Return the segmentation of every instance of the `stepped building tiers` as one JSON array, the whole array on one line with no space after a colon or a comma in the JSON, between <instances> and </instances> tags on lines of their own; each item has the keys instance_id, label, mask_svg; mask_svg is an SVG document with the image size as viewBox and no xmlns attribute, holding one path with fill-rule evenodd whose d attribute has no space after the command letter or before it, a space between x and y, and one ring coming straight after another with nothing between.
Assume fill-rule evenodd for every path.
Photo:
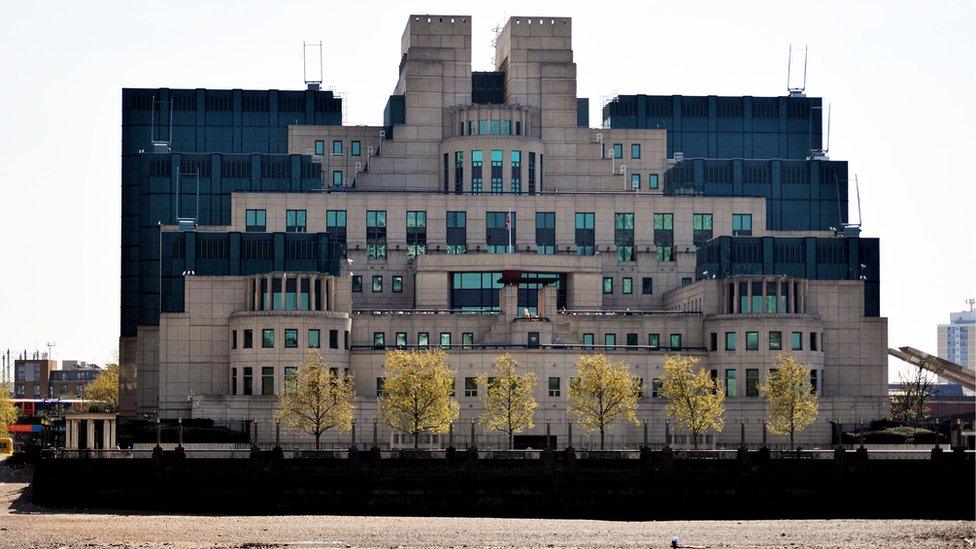
<instances>
[{"instance_id":1,"label":"stepped building tiers","mask_svg":"<svg viewBox=\"0 0 976 549\"><path fill-rule=\"evenodd\" d=\"M821 149L822 100L795 93L785 97L618 96L603 107L604 128L589 128L589 102L578 97L569 17L511 17L497 38L495 72L471 71L471 16L411 16L403 32L397 82L378 127L341 125L341 99L313 85L306 90L123 89L121 380L122 421L151 417L211 419L223 425L270 421L279 389L312 347L333 366L355 374L360 440L371 438L386 349L444 347L457 374L456 395L462 408L455 440L463 440L482 407L477 379L500 353L508 352L538 376L536 427L515 442L538 447L548 427L560 446L566 444L568 387L579 354L600 351L627 362L644 382L638 417L648 420L649 438L664 441L664 403L657 391L667 353L693 354L726 388L729 426L745 420L748 441L760 442L764 403L757 389L783 350L812 365L811 389L822 396L820 418L797 438L802 444L828 444L834 425L887 416L887 322L879 314L879 246L847 224L848 163L828 159ZM610 445L635 445L643 439L643 426L620 424L607 436ZM381 443L412 445L407 436L378 426ZM741 429L730 427L707 442L738 443ZM272 441L275 429L257 429L259 441ZM425 443L446 446L445 438L427 437Z\"/></svg>"}]
</instances>

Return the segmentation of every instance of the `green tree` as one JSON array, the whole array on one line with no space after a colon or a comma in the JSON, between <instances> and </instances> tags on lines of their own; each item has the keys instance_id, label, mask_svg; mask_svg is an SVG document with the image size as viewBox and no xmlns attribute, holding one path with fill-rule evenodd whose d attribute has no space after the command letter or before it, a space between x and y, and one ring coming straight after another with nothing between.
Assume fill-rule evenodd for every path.
<instances>
[{"instance_id":1,"label":"green tree","mask_svg":"<svg viewBox=\"0 0 976 549\"><path fill-rule=\"evenodd\" d=\"M117 412L119 403L119 364L108 364L105 370L101 371L98 377L86 384L82 392L82 399L89 401L81 406L87 410L94 410L108 412Z\"/></svg>"},{"instance_id":2,"label":"green tree","mask_svg":"<svg viewBox=\"0 0 976 549\"><path fill-rule=\"evenodd\" d=\"M412 434L415 448L419 448L419 437L421 433L444 433L459 416L459 403L452 398L455 376L455 371L446 365L446 354L438 348L424 351L395 350L387 352L382 389L383 393L379 400L379 411L381 420L394 429Z\"/></svg>"},{"instance_id":3,"label":"green tree","mask_svg":"<svg viewBox=\"0 0 976 549\"><path fill-rule=\"evenodd\" d=\"M624 362L614 362L602 354L579 355L576 364L579 376L570 380L569 387L569 412L577 421L581 428L592 432L598 430L600 435L600 448L605 449L605 432L608 427L621 420L637 424L637 398L640 388L639 379L631 374L629 365Z\"/></svg>"},{"instance_id":4,"label":"green tree","mask_svg":"<svg viewBox=\"0 0 976 549\"><path fill-rule=\"evenodd\" d=\"M351 431L355 416L355 384L351 374L339 375L328 368L327 363L317 351L311 349L306 355L294 379L286 379L278 396L276 416L287 427L313 436L315 440L315 448L319 450L321 434L331 429L342 431Z\"/></svg>"},{"instance_id":5,"label":"green tree","mask_svg":"<svg viewBox=\"0 0 976 549\"><path fill-rule=\"evenodd\" d=\"M800 363L792 356L787 353L781 353L777 358L777 370L769 374L760 388L769 405L767 424L770 431L780 435L789 434L790 448L794 448L794 432L802 430L815 422L819 406L818 396L811 391L809 366Z\"/></svg>"},{"instance_id":6,"label":"green tree","mask_svg":"<svg viewBox=\"0 0 976 549\"><path fill-rule=\"evenodd\" d=\"M931 412L925 401L934 393L931 380L921 367L916 367L909 376L901 372L898 392L891 397L891 416L893 420L916 426L928 419Z\"/></svg>"},{"instance_id":7,"label":"green tree","mask_svg":"<svg viewBox=\"0 0 976 549\"><path fill-rule=\"evenodd\" d=\"M683 425L692 432L694 449L698 449L698 436L710 430L720 432L724 427L724 409L723 405L725 396L723 388L713 381L707 371L697 368L700 360L695 357L676 355L667 355L664 360L664 368L660 392L668 401L666 408L667 415L674 418L676 423Z\"/></svg>"},{"instance_id":8,"label":"green tree","mask_svg":"<svg viewBox=\"0 0 976 549\"><path fill-rule=\"evenodd\" d=\"M13 403L11 397L12 393L10 384L2 384L0 387L0 436L6 436L8 433L8 426L17 422L18 415L17 410Z\"/></svg>"},{"instance_id":9,"label":"green tree","mask_svg":"<svg viewBox=\"0 0 976 549\"><path fill-rule=\"evenodd\" d=\"M494 377L490 378L486 373L478 377L478 384L486 387L483 397L484 410L479 421L489 430L503 432L508 435L508 449L513 447L514 433L534 428L534 414L538 404L534 396L534 391L537 384L537 376L533 373L518 374L520 363L509 354L505 354L496 358L494 362Z\"/></svg>"}]
</instances>

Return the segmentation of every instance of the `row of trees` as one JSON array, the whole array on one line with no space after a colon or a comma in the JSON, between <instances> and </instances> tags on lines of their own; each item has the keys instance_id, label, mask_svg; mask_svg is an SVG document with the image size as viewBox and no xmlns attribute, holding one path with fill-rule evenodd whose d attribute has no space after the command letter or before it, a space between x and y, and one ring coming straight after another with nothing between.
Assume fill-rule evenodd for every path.
<instances>
[{"instance_id":1,"label":"row of trees","mask_svg":"<svg viewBox=\"0 0 976 549\"><path fill-rule=\"evenodd\" d=\"M456 372L446 364L446 354L440 348L423 351L394 350L387 353L381 394L379 400L378 419L393 429L411 434L416 448L422 433L444 433L459 416L459 405L454 397ZM277 418L286 426L313 436L318 449L322 433L332 429L347 431L351 429L355 418L356 396L352 374L339 375L338 369L331 369L316 351L309 351L296 377L287 381L279 395ZM637 405L643 386L626 362L616 362L601 354L587 354L576 359L577 376L570 379L568 413L583 430L599 433L601 449L604 448L606 431L618 422L638 423ZM670 354L665 358L660 393L667 401L666 414L691 432L696 448L699 436L709 431L720 432L724 427L724 386L698 366L699 358ZM479 420L485 429L506 434L511 448L515 434L533 429L537 403L534 394L538 381L534 373L521 371L519 361L506 354L495 358L493 376L485 373L478 377L478 384L486 389L483 394L483 411ZM795 434L814 422L818 411L818 398L809 387L810 368L784 352L777 358L777 370L773 370L759 389L767 402L767 426L773 434L789 435L792 448Z\"/></svg>"}]
</instances>

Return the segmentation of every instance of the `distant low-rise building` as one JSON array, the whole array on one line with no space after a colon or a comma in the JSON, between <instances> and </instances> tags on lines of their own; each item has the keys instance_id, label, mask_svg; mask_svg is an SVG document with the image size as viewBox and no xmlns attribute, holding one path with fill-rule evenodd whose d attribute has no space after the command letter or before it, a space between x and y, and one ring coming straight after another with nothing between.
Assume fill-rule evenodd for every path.
<instances>
[{"instance_id":1,"label":"distant low-rise building","mask_svg":"<svg viewBox=\"0 0 976 549\"><path fill-rule=\"evenodd\" d=\"M24 359L15 361L14 366L15 375L14 390L14 398L31 399L64 398L76 398L81 395L85 385L98 377L102 370L97 365L75 360L65 360L59 365L57 361L46 359Z\"/></svg>"}]
</instances>

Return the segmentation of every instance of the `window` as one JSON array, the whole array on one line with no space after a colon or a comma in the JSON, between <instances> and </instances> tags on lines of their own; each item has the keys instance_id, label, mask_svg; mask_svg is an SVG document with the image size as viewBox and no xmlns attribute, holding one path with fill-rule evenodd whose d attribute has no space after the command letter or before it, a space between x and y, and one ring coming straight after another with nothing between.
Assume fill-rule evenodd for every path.
<instances>
[{"instance_id":1,"label":"window","mask_svg":"<svg viewBox=\"0 0 976 549\"><path fill-rule=\"evenodd\" d=\"M253 332L249 329L245 329L243 332L243 348L253 348Z\"/></svg>"},{"instance_id":2,"label":"window","mask_svg":"<svg viewBox=\"0 0 976 549\"><path fill-rule=\"evenodd\" d=\"M491 194L499 194L503 193L503 181L502 177L503 151L499 150L491 150L490 155Z\"/></svg>"},{"instance_id":3,"label":"window","mask_svg":"<svg viewBox=\"0 0 976 549\"><path fill-rule=\"evenodd\" d=\"M293 387L296 382L297 367L291 366L285 366L283 374L284 382L286 386Z\"/></svg>"},{"instance_id":4,"label":"window","mask_svg":"<svg viewBox=\"0 0 976 549\"><path fill-rule=\"evenodd\" d=\"M383 349L385 346L385 332L373 332L373 349Z\"/></svg>"},{"instance_id":5,"label":"window","mask_svg":"<svg viewBox=\"0 0 976 549\"><path fill-rule=\"evenodd\" d=\"M638 173L631 173L631 186L632 190L639 190L641 186L641 175Z\"/></svg>"},{"instance_id":6,"label":"window","mask_svg":"<svg viewBox=\"0 0 976 549\"><path fill-rule=\"evenodd\" d=\"M405 347L407 344L407 336L406 332L396 332L395 337L395 345L398 347Z\"/></svg>"},{"instance_id":7,"label":"window","mask_svg":"<svg viewBox=\"0 0 976 549\"><path fill-rule=\"evenodd\" d=\"M342 140L332 140L332 155L343 155L343 144Z\"/></svg>"},{"instance_id":8,"label":"window","mask_svg":"<svg viewBox=\"0 0 976 549\"><path fill-rule=\"evenodd\" d=\"M329 349L338 349L338 330L329 330Z\"/></svg>"},{"instance_id":9,"label":"window","mask_svg":"<svg viewBox=\"0 0 976 549\"><path fill-rule=\"evenodd\" d=\"M442 349L449 349L451 345L451 340L452 334L449 332L440 332L440 345Z\"/></svg>"},{"instance_id":10,"label":"window","mask_svg":"<svg viewBox=\"0 0 976 549\"><path fill-rule=\"evenodd\" d=\"M752 236L752 214L734 214L732 216L732 234L735 236Z\"/></svg>"},{"instance_id":11,"label":"window","mask_svg":"<svg viewBox=\"0 0 976 549\"><path fill-rule=\"evenodd\" d=\"M746 397L759 397L759 369L746 369Z\"/></svg>"},{"instance_id":12,"label":"window","mask_svg":"<svg viewBox=\"0 0 976 549\"><path fill-rule=\"evenodd\" d=\"M778 331L769 331L769 350L782 350L782 332Z\"/></svg>"},{"instance_id":13,"label":"window","mask_svg":"<svg viewBox=\"0 0 976 549\"><path fill-rule=\"evenodd\" d=\"M759 349L759 333L755 331L746 331L746 350L750 350L750 351Z\"/></svg>"},{"instance_id":14,"label":"window","mask_svg":"<svg viewBox=\"0 0 976 549\"><path fill-rule=\"evenodd\" d=\"M494 135L498 135L501 133L500 126L500 120L496 119L491 119L491 134Z\"/></svg>"},{"instance_id":15,"label":"window","mask_svg":"<svg viewBox=\"0 0 976 549\"><path fill-rule=\"evenodd\" d=\"M654 190L659 188L659 174L648 174L648 188Z\"/></svg>"},{"instance_id":16,"label":"window","mask_svg":"<svg viewBox=\"0 0 976 549\"><path fill-rule=\"evenodd\" d=\"M671 262L675 261L674 254L673 213L655 213L653 217L654 241L658 261L665 262Z\"/></svg>"},{"instance_id":17,"label":"window","mask_svg":"<svg viewBox=\"0 0 976 549\"><path fill-rule=\"evenodd\" d=\"M693 213L693 238L695 246L701 246L708 240L712 238L713 234L713 215L709 213Z\"/></svg>"},{"instance_id":18,"label":"window","mask_svg":"<svg viewBox=\"0 0 976 549\"><path fill-rule=\"evenodd\" d=\"M367 259L387 259L386 235L387 221L387 211L379 211L369 210L366 217Z\"/></svg>"},{"instance_id":19,"label":"window","mask_svg":"<svg viewBox=\"0 0 976 549\"><path fill-rule=\"evenodd\" d=\"M521 194L521 151L517 150L511 150L511 190L512 194Z\"/></svg>"},{"instance_id":20,"label":"window","mask_svg":"<svg viewBox=\"0 0 976 549\"><path fill-rule=\"evenodd\" d=\"M615 213L615 236L616 254L618 262L630 262L635 261L634 246L634 213Z\"/></svg>"},{"instance_id":21,"label":"window","mask_svg":"<svg viewBox=\"0 0 976 549\"><path fill-rule=\"evenodd\" d=\"M298 348L298 329L284 329L284 346L287 348Z\"/></svg>"},{"instance_id":22,"label":"window","mask_svg":"<svg viewBox=\"0 0 976 549\"><path fill-rule=\"evenodd\" d=\"M670 334L670 349L682 349L682 334Z\"/></svg>"},{"instance_id":23,"label":"window","mask_svg":"<svg viewBox=\"0 0 976 549\"><path fill-rule=\"evenodd\" d=\"M447 232L446 236L447 254L462 254L466 252L466 212L462 211L448 211L446 220Z\"/></svg>"},{"instance_id":24,"label":"window","mask_svg":"<svg viewBox=\"0 0 976 549\"><path fill-rule=\"evenodd\" d=\"M238 380L238 369L235 367L231 367L231 374L230 387L231 395L238 395L238 386L237 388Z\"/></svg>"},{"instance_id":25,"label":"window","mask_svg":"<svg viewBox=\"0 0 976 549\"><path fill-rule=\"evenodd\" d=\"M266 210L262 209L248 209L246 212L246 223L245 232L266 232Z\"/></svg>"},{"instance_id":26,"label":"window","mask_svg":"<svg viewBox=\"0 0 976 549\"><path fill-rule=\"evenodd\" d=\"M613 277L603 277L602 290L603 294L613 294Z\"/></svg>"},{"instance_id":27,"label":"window","mask_svg":"<svg viewBox=\"0 0 976 549\"><path fill-rule=\"evenodd\" d=\"M642 400L645 396L645 387L644 378L640 377L636 379L638 380L637 387L637 398Z\"/></svg>"},{"instance_id":28,"label":"window","mask_svg":"<svg viewBox=\"0 0 976 549\"><path fill-rule=\"evenodd\" d=\"M534 349L538 349L540 346L540 336L539 332L527 332L527 348Z\"/></svg>"},{"instance_id":29,"label":"window","mask_svg":"<svg viewBox=\"0 0 976 549\"><path fill-rule=\"evenodd\" d=\"M383 275L372 275L372 292L379 293L383 291Z\"/></svg>"},{"instance_id":30,"label":"window","mask_svg":"<svg viewBox=\"0 0 976 549\"><path fill-rule=\"evenodd\" d=\"M559 397L561 394L560 381L560 377L548 377L548 393L549 397Z\"/></svg>"},{"instance_id":31,"label":"window","mask_svg":"<svg viewBox=\"0 0 976 549\"><path fill-rule=\"evenodd\" d=\"M713 332L711 333L710 334L710 341L709 350L712 351L717 351L717 333Z\"/></svg>"},{"instance_id":32,"label":"window","mask_svg":"<svg viewBox=\"0 0 976 549\"><path fill-rule=\"evenodd\" d=\"M550 255L555 253L555 212L536 212L535 220L536 222L536 252L540 254Z\"/></svg>"},{"instance_id":33,"label":"window","mask_svg":"<svg viewBox=\"0 0 976 549\"><path fill-rule=\"evenodd\" d=\"M486 118L478 121L478 133L481 135L489 135L489 122Z\"/></svg>"},{"instance_id":34,"label":"window","mask_svg":"<svg viewBox=\"0 0 976 549\"><path fill-rule=\"evenodd\" d=\"M392 292L397 293L403 293L403 279L402 275L393 275L392 280Z\"/></svg>"},{"instance_id":35,"label":"window","mask_svg":"<svg viewBox=\"0 0 976 549\"><path fill-rule=\"evenodd\" d=\"M464 384L465 388L464 395L466 397L478 397L478 392L477 379L474 377L464 377Z\"/></svg>"},{"instance_id":36,"label":"window","mask_svg":"<svg viewBox=\"0 0 976 549\"><path fill-rule=\"evenodd\" d=\"M604 346L611 349L615 347L616 343L616 334L612 333L605 333L605 339Z\"/></svg>"},{"instance_id":37,"label":"window","mask_svg":"<svg viewBox=\"0 0 976 549\"><path fill-rule=\"evenodd\" d=\"M661 230L673 231L673 213L655 213L653 217L654 221L654 231Z\"/></svg>"},{"instance_id":38,"label":"window","mask_svg":"<svg viewBox=\"0 0 976 549\"><path fill-rule=\"evenodd\" d=\"M320 340L320 329L309 329L307 339L308 337L308 348L320 348L321 345Z\"/></svg>"},{"instance_id":39,"label":"window","mask_svg":"<svg viewBox=\"0 0 976 549\"><path fill-rule=\"evenodd\" d=\"M811 369L810 376L811 394L818 394L819 386L818 374L818 370L814 369Z\"/></svg>"},{"instance_id":40,"label":"window","mask_svg":"<svg viewBox=\"0 0 976 549\"><path fill-rule=\"evenodd\" d=\"M489 253L510 253L516 244L517 218L515 212L492 212L486 212L486 251Z\"/></svg>"},{"instance_id":41,"label":"window","mask_svg":"<svg viewBox=\"0 0 976 549\"><path fill-rule=\"evenodd\" d=\"M483 151L479 150L474 150L471 152L472 168L472 192L476 194L481 193L483 189Z\"/></svg>"},{"instance_id":42,"label":"window","mask_svg":"<svg viewBox=\"0 0 976 549\"><path fill-rule=\"evenodd\" d=\"M622 148L622 144L617 143L619 144L613 144L612 149L613 153L613 157L616 159L622 159L623 157Z\"/></svg>"},{"instance_id":43,"label":"window","mask_svg":"<svg viewBox=\"0 0 976 549\"><path fill-rule=\"evenodd\" d=\"M262 367L262 395L274 395L274 367Z\"/></svg>"},{"instance_id":44,"label":"window","mask_svg":"<svg viewBox=\"0 0 976 549\"><path fill-rule=\"evenodd\" d=\"M376 377L376 396L380 397L381 396L385 396L384 386L385 378L381 377Z\"/></svg>"},{"instance_id":45,"label":"window","mask_svg":"<svg viewBox=\"0 0 976 549\"><path fill-rule=\"evenodd\" d=\"M406 233L407 255L408 259L412 259L418 255L426 252L427 236L427 220L426 211L406 211Z\"/></svg>"},{"instance_id":46,"label":"window","mask_svg":"<svg viewBox=\"0 0 976 549\"><path fill-rule=\"evenodd\" d=\"M243 387L242 394L247 395L253 395L253 367L243 367Z\"/></svg>"},{"instance_id":47,"label":"window","mask_svg":"<svg viewBox=\"0 0 976 549\"><path fill-rule=\"evenodd\" d=\"M642 277L642 294L653 294L653 281L652 277Z\"/></svg>"},{"instance_id":48,"label":"window","mask_svg":"<svg viewBox=\"0 0 976 549\"><path fill-rule=\"evenodd\" d=\"M633 159L637 159L641 158L641 145L639 144L631 144L631 158Z\"/></svg>"},{"instance_id":49,"label":"window","mask_svg":"<svg viewBox=\"0 0 976 549\"><path fill-rule=\"evenodd\" d=\"M660 333L649 333L648 336L648 346L652 349L658 349L660 346Z\"/></svg>"},{"instance_id":50,"label":"window","mask_svg":"<svg viewBox=\"0 0 976 549\"><path fill-rule=\"evenodd\" d=\"M809 347L810 351L818 351L818 340L817 333L813 332L810 332L810 343Z\"/></svg>"},{"instance_id":51,"label":"window","mask_svg":"<svg viewBox=\"0 0 976 549\"><path fill-rule=\"evenodd\" d=\"M455 175L455 179L454 183L455 193L459 194L463 193L464 171L464 151L455 151L454 159Z\"/></svg>"},{"instance_id":52,"label":"window","mask_svg":"<svg viewBox=\"0 0 976 549\"><path fill-rule=\"evenodd\" d=\"M344 178L342 170L332 170L332 186L344 186Z\"/></svg>"},{"instance_id":53,"label":"window","mask_svg":"<svg viewBox=\"0 0 976 549\"><path fill-rule=\"evenodd\" d=\"M236 349L238 344L237 337L237 331L233 329L232 334L232 344L231 349Z\"/></svg>"},{"instance_id":54,"label":"window","mask_svg":"<svg viewBox=\"0 0 976 549\"><path fill-rule=\"evenodd\" d=\"M316 140L314 144L314 155L325 155L325 145L324 140Z\"/></svg>"},{"instance_id":55,"label":"window","mask_svg":"<svg viewBox=\"0 0 976 549\"><path fill-rule=\"evenodd\" d=\"M734 351L736 348L736 332L725 332L725 351Z\"/></svg>"},{"instance_id":56,"label":"window","mask_svg":"<svg viewBox=\"0 0 976 549\"><path fill-rule=\"evenodd\" d=\"M652 378L651 393L652 398L659 398L661 395L661 389L662 383L660 378Z\"/></svg>"},{"instance_id":57,"label":"window","mask_svg":"<svg viewBox=\"0 0 976 549\"><path fill-rule=\"evenodd\" d=\"M275 342L275 337L273 329L262 329L262 348L274 348Z\"/></svg>"},{"instance_id":58,"label":"window","mask_svg":"<svg viewBox=\"0 0 976 549\"><path fill-rule=\"evenodd\" d=\"M351 292L362 292L362 275L353 275L351 282Z\"/></svg>"},{"instance_id":59,"label":"window","mask_svg":"<svg viewBox=\"0 0 976 549\"><path fill-rule=\"evenodd\" d=\"M462 349L473 349L473 333L469 332L463 332L462 335Z\"/></svg>"},{"instance_id":60,"label":"window","mask_svg":"<svg viewBox=\"0 0 976 549\"><path fill-rule=\"evenodd\" d=\"M306 210L286 210L286 232L306 232Z\"/></svg>"},{"instance_id":61,"label":"window","mask_svg":"<svg viewBox=\"0 0 976 549\"><path fill-rule=\"evenodd\" d=\"M361 141L352 141L350 151L351 156L361 156Z\"/></svg>"},{"instance_id":62,"label":"window","mask_svg":"<svg viewBox=\"0 0 976 549\"><path fill-rule=\"evenodd\" d=\"M625 337L626 337L626 345L628 349L635 349L638 344L638 333L627 333Z\"/></svg>"},{"instance_id":63,"label":"window","mask_svg":"<svg viewBox=\"0 0 976 549\"><path fill-rule=\"evenodd\" d=\"M343 258L347 256L346 232L347 226L347 218L345 210L327 210L326 215L326 228L329 242L335 247L335 251L338 257Z\"/></svg>"},{"instance_id":64,"label":"window","mask_svg":"<svg viewBox=\"0 0 976 549\"><path fill-rule=\"evenodd\" d=\"M575 240L578 255L595 255L595 214L592 212L575 212Z\"/></svg>"},{"instance_id":65,"label":"window","mask_svg":"<svg viewBox=\"0 0 976 549\"><path fill-rule=\"evenodd\" d=\"M622 294L633 294L633 279L630 277L622 277Z\"/></svg>"},{"instance_id":66,"label":"window","mask_svg":"<svg viewBox=\"0 0 976 549\"><path fill-rule=\"evenodd\" d=\"M536 153L532 152L528 152L528 192L531 194L535 194L536 188ZM519 122L516 122L517 129Z\"/></svg>"},{"instance_id":67,"label":"window","mask_svg":"<svg viewBox=\"0 0 976 549\"><path fill-rule=\"evenodd\" d=\"M594 345L594 333L584 333L582 336L583 347L586 349L593 349Z\"/></svg>"},{"instance_id":68,"label":"window","mask_svg":"<svg viewBox=\"0 0 976 549\"><path fill-rule=\"evenodd\" d=\"M425 348L429 346L429 332L419 332L418 335L417 345L420 347Z\"/></svg>"},{"instance_id":69,"label":"window","mask_svg":"<svg viewBox=\"0 0 976 549\"><path fill-rule=\"evenodd\" d=\"M798 350L802 350L802 332L791 332L791 350L797 351Z\"/></svg>"},{"instance_id":70,"label":"window","mask_svg":"<svg viewBox=\"0 0 976 549\"><path fill-rule=\"evenodd\" d=\"M726 396L731 397L737 397L736 369L725 369L725 382Z\"/></svg>"}]
</instances>

